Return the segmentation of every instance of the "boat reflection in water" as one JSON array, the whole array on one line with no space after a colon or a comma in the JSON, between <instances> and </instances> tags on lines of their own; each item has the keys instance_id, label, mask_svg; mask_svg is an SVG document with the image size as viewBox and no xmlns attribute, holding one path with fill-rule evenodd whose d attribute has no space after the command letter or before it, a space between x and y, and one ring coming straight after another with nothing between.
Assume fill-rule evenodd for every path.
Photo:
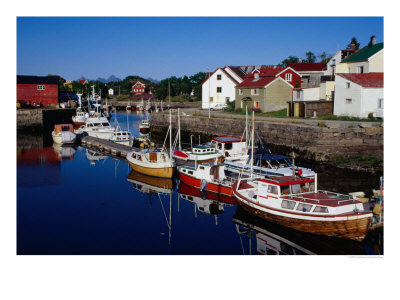
<instances>
[{"instance_id":1,"label":"boat reflection in water","mask_svg":"<svg viewBox=\"0 0 400 300\"><path fill-rule=\"evenodd\" d=\"M97 165L95 164L99 161L104 161L106 160L108 156L104 155L93 150L87 149L86 150L86 156L88 160L89 160L91 165Z\"/></svg>"},{"instance_id":2,"label":"boat reflection in water","mask_svg":"<svg viewBox=\"0 0 400 300\"><path fill-rule=\"evenodd\" d=\"M56 152L61 160L73 160L75 155L76 149L74 146L68 145L63 145L56 143L54 143L53 146L54 151Z\"/></svg>"},{"instance_id":3,"label":"boat reflection in water","mask_svg":"<svg viewBox=\"0 0 400 300\"><path fill-rule=\"evenodd\" d=\"M147 175L131 170L127 177L127 181L132 183L133 188L139 191L143 194L147 194L151 204L153 200L152 196L159 199L160 203L165 219L169 231L168 240L168 244L171 245L172 229L172 195L174 190L176 186L176 182L174 178L163 178L155 177ZM167 217L162 199L164 195L169 195L169 215L167 219Z\"/></svg>"},{"instance_id":4,"label":"boat reflection in water","mask_svg":"<svg viewBox=\"0 0 400 300\"><path fill-rule=\"evenodd\" d=\"M176 186L176 181L172 178L161 178L145 175L141 173L132 170L127 177L127 181L132 183L133 188L143 193L150 194L148 195L155 194L171 194Z\"/></svg>"},{"instance_id":5,"label":"boat reflection in water","mask_svg":"<svg viewBox=\"0 0 400 300\"><path fill-rule=\"evenodd\" d=\"M235 224L237 233L239 234L243 254L252 254L254 250L252 248L252 242L254 242L254 234L256 239L257 254L266 255L310 255L314 254L327 255L354 255L377 254L382 253L371 253L367 248L371 248L368 244L368 236L363 243L351 240L325 236L316 235L311 233L303 232L268 221L255 216L245 211L242 207L238 205L232 220ZM245 242L241 237L248 237L248 251L245 251Z\"/></svg>"},{"instance_id":6,"label":"boat reflection in water","mask_svg":"<svg viewBox=\"0 0 400 300\"><path fill-rule=\"evenodd\" d=\"M217 226L218 224L217 215L224 213L224 205L233 205L237 203L236 199L222 194L213 193L205 190L200 190L197 188L188 185L181 181L179 183L178 190L179 196L183 199L194 204L194 214L197 218L197 210L207 215L215 215L215 220Z\"/></svg>"}]
</instances>

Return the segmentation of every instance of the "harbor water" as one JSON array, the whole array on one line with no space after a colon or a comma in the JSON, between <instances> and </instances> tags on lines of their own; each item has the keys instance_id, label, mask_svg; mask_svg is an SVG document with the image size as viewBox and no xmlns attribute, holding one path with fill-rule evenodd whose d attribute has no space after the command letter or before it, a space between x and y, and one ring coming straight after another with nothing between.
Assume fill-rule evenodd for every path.
<instances>
[{"instance_id":1,"label":"harbor water","mask_svg":"<svg viewBox=\"0 0 400 300\"><path fill-rule=\"evenodd\" d=\"M383 255L383 229L379 228L370 232L362 243L353 241L319 236L290 229L258 218L246 212L236 203L235 199L202 192L180 183L178 178L170 180L153 178L133 172L127 162L88 150L78 145L60 147L53 144L50 133L46 132L41 135L19 133L17 137L17 253L21 255L210 255L300 254L349 255ZM320 187L342 193L379 189L379 175L343 170L335 168L315 165L315 171L323 171L318 178ZM126 112L115 115L122 129L129 129L134 136L139 136L138 123L147 116L137 112ZM110 124L116 120L113 114Z\"/></svg>"}]
</instances>

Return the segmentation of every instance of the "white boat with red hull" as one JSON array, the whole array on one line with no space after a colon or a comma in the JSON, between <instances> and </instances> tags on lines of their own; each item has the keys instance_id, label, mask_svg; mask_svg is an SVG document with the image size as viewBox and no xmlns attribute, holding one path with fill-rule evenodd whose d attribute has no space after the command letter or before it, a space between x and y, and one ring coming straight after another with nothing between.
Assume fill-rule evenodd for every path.
<instances>
[{"instance_id":1,"label":"white boat with red hull","mask_svg":"<svg viewBox=\"0 0 400 300\"><path fill-rule=\"evenodd\" d=\"M239 180L235 182L232 188L233 192L239 203L243 208L253 214L273 222L302 231L318 234L362 241L368 232L371 223L372 215L372 211L364 209L363 204L352 197L353 196L324 191L317 190L317 175L313 178L307 178L296 176L289 176L275 177L272 179L261 179Z\"/></svg>"}]
</instances>

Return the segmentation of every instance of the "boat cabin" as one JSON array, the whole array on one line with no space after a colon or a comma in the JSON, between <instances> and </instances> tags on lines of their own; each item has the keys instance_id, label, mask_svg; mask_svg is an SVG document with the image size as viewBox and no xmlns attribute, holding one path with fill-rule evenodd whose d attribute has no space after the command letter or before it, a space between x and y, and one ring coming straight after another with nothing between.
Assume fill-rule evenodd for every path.
<instances>
[{"instance_id":1,"label":"boat cabin","mask_svg":"<svg viewBox=\"0 0 400 300\"><path fill-rule=\"evenodd\" d=\"M130 139L131 135L132 134L128 131L118 131L113 134L113 138L115 138L117 140L123 140Z\"/></svg>"},{"instance_id":2,"label":"boat cabin","mask_svg":"<svg viewBox=\"0 0 400 300\"><path fill-rule=\"evenodd\" d=\"M232 136L218 136L220 137L216 137L211 140L211 145L215 147L219 153L220 153L226 157L231 157L247 155L247 149L246 140L243 139L238 137Z\"/></svg>"},{"instance_id":3,"label":"boat cabin","mask_svg":"<svg viewBox=\"0 0 400 300\"><path fill-rule=\"evenodd\" d=\"M208 163L202 163L204 164L192 165L185 165L181 167L180 168L180 172L183 172L182 173L201 180L205 180L211 182L217 182L222 181L226 179L224 168L224 165L220 164Z\"/></svg>"},{"instance_id":4,"label":"boat cabin","mask_svg":"<svg viewBox=\"0 0 400 300\"><path fill-rule=\"evenodd\" d=\"M67 131L74 132L73 127L73 125L71 124L56 124L54 127L54 133L57 134L63 131Z\"/></svg>"},{"instance_id":5,"label":"boat cabin","mask_svg":"<svg viewBox=\"0 0 400 300\"><path fill-rule=\"evenodd\" d=\"M169 155L164 152L155 151L149 152L140 151L136 151L132 153L131 157L136 160L141 161L153 163L165 163L169 162L169 157L167 156Z\"/></svg>"},{"instance_id":6,"label":"boat cabin","mask_svg":"<svg viewBox=\"0 0 400 300\"><path fill-rule=\"evenodd\" d=\"M213 154L217 152L215 148L210 146L200 145L198 145L193 147L193 154L201 155L204 154Z\"/></svg>"}]
</instances>

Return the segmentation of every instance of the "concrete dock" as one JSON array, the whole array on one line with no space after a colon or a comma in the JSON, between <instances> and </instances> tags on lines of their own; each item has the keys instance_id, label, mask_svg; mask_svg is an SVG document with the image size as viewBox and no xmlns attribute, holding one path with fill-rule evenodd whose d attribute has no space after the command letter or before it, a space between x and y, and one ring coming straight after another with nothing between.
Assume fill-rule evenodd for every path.
<instances>
[{"instance_id":1,"label":"concrete dock","mask_svg":"<svg viewBox=\"0 0 400 300\"><path fill-rule=\"evenodd\" d=\"M102 153L111 154L112 156L126 160L126 155L127 157L128 152L135 150L139 150L139 148L132 147L115 143L107 140L102 139L89 136L86 136L81 138L81 145L86 148L90 149L95 150Z\"/></svg>"}]
</instances>

